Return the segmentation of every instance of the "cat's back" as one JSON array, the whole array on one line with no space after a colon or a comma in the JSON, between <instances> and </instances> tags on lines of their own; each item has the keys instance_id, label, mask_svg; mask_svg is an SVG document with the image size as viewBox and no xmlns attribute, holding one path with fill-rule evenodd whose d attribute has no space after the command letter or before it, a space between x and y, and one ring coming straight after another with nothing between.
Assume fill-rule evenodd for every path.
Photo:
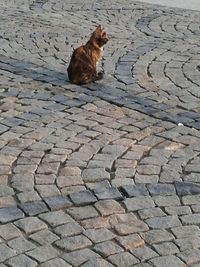
<instances>
[{"instance_id":1,"label":"cat's back","mask_svg":"<svg viewBox=\"0 0 200 267\"><path fill-rule=\"evenodd\" d=\"M82 45L82 46L79 47L74 50L71 58L70 65L73 64L77 63L81 60L82 62L82 60L87 58L87 52L85 48L86 47Z\"/></svg>"},{"instance_id":2,"label":"cat's back","mask_svg":"<svg viewBox=\"0 0 200 267\"><path fill-rule=\"evenodd\" d=\"M91 67L91 61L86 48L84 45L82 45L74 50L74 51L71 58L70 63L67 70L68 72L68 76L70 81L74 83L79 84L86 83L82 80L86 78L85 77L86 72L89 72L88 67Z\"/></svg>"}]
</instances>

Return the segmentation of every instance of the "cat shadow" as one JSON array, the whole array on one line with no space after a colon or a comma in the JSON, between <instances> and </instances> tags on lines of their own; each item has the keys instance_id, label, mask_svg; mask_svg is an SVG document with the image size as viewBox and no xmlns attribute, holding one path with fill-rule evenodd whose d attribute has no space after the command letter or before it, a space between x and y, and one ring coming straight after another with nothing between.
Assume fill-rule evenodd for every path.
<instances>
[{"instance_id":1,"label":"cat shadow","mask_svg":"<svg viewBox=\"0 0 200 267\"><path fill-rule=\"evenodd\" d=\"M8 57L0 55L0 69L3 70L7 71L16 75L20 75L24 77L29 79L43 82L48 83L55 85L65 85L68 83L70 83L68 78L67 69L67 65L66 68L66 73L61 71L54 70L51 66L42 66L42 67L35 64L30 61L15 59Z\"/></svg>"}]
</instances>

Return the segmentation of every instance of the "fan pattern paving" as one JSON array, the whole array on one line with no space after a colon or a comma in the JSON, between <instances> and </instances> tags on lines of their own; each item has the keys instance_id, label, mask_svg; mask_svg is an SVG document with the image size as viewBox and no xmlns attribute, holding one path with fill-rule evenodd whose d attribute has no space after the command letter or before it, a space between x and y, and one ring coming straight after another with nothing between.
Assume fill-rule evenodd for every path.
<instances>
[{"instance_id":1,"label":"fan pattern paving","mask_svg":"<svg viewBox=\"0 0 200 267\"><path fill-rule=\"evenodd\" d=\"M200 266L200 116L200 48L199 44L200 22L199 12L161 7L132 1L78 1L48 0L30 1L20 0L0 1L0 183L0 267L33 267L37 266L82 267L195 267ZM101 24L109 31L110 39L106 46L100 68L104 71L105 75L103 80L82 87L70 84L67 77L66 70L73 49L86 42L90 33L97 24Z\"/></svg>"}]
</instances>

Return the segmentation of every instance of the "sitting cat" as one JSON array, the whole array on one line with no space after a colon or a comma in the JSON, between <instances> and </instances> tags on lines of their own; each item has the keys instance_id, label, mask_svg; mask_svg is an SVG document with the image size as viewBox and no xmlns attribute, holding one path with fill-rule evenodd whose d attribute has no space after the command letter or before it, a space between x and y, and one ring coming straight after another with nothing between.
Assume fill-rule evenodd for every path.
<instances>
[{"instance_id":1,"label":"sitting cat","mask_svg":"<svg viewBox=\"0 0 200 267\"><path fill-rule=\"evenodd\" d=\"M89 41L86 44L79 47L73 52L70 63L67 70L68 71L68 75L70 82L80 85L82 84L86 84L100 79L104 76L101 72L97 74L97 65L102 56L103 46L107 43L108 39L108 37L106 31L99 25L96 29L92 34Z\"/></svg>"}]
</instances>

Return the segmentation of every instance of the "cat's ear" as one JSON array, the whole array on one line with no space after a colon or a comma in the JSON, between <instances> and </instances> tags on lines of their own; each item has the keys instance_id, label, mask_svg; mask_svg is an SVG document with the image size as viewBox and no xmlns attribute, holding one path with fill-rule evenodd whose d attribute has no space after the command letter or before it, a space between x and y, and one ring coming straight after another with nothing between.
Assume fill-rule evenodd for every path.
<instances>
[{"instance_id":1,"label":"cat's ear","mask_svg":"<svg viewBox=\"0 0 200 267\"><path fill-rule=\"evenodd\" d=\"M101 30L102 28L101 24L100 26L99 24L96 29L97 30Z\"/></svg>"}]
</instances>

